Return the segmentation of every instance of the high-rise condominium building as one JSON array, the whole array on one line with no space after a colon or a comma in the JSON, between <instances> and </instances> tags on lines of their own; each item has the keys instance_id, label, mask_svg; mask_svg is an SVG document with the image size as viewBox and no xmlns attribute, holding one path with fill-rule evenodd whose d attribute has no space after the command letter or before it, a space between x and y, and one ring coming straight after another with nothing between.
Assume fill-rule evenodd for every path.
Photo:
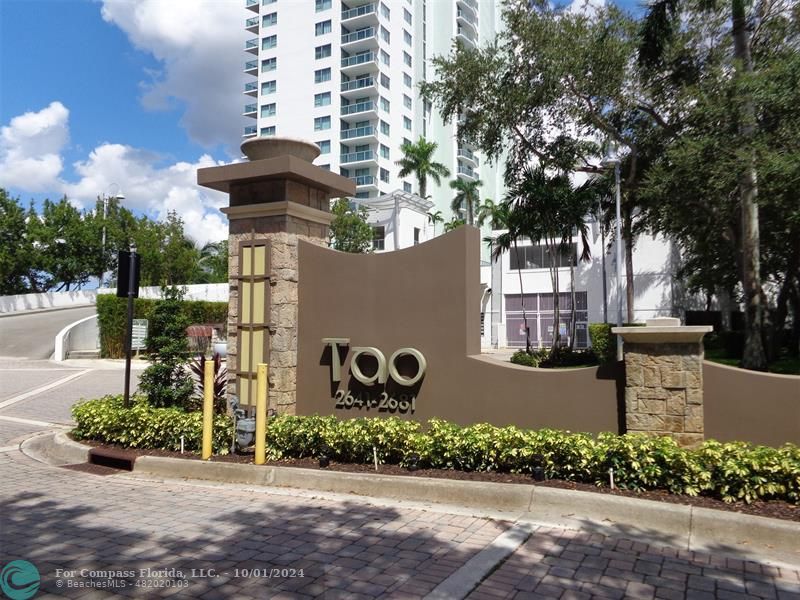
<instances>
[{"instance_id":1,"label":"high-rise condominium building","mask_svg":"<svg viewBox=\"0 0 800 600\"><path fill-rule=\"evenodd\" d=\"M245 72L255 78L246 84L244 115L253 119L244 129L244 138L260 136L290 136L315 141L322 151L315 163L355 180L358 198L373 198L397 190L419 193L414 175L400 178L396 161L402 157L401 144L423 137L438 143L435 160L448 166L452 175L438 186L429 179L427 192L446 221L453 215L450 206L454 193L448 182L454 178L483 180L479 198L500 198L499 168L483 163L473 147L457 143L455 124L446 124L419 93L418 83L434 76L430 59L449 52L456 38L469 47L493 39L499 20L499 11L495 0L256 0L246 0L246 29L254 35L246 43Z\"/></svg>"}]
</instances>

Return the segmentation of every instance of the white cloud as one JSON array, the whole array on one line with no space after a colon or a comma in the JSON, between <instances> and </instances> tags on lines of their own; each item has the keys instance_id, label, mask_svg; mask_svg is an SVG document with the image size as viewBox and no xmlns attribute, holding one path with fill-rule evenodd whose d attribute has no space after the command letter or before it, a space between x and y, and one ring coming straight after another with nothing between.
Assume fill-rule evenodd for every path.
<instances>
[{"instance_id":1,"label":"white cloud","mask_svg":"<svg viewBox=\"0 0 800 600\"><path fill-rule=\"evenodd\" d=\"M163 110L180 105L186 108L181 121L191 139L205 146L223 143L236 155L243 125L241 114L243 101L242 90L246 78L242 71L246 56L243 52L244 42L248 36L243 27L245 16L240 0L103 0L102 18L123 30L136 47L153 55L162 65L161 72L149 73L150 80L144 83L143 105L148 109Z\"/></svg>"},{"instance_id":2,"label":"white cloud","mask_svg":"<svg viewBox=\"0 0 800 600\"><path fill-rule=\"evenodd\" d=\"M31 192L45 191L53 188L63 167L60 153L69 139L68 119L70 111L62 104L56 101L38 112L27 112L11 119L10 123L0 129L0 186L21 188Z\"/></svg>"},{"instance_id":3,"label":"white cloud","mask_svg":"<svg viewBox=\"0 0 800 600\"><path fill-rule=\"evenodd\" d=\"M137 213L144 213L156 219L164 219L169 211L175 211L184 221L186 233L199 244L227 238L227 221L218 209L227 204L227 195L196 185L196 169L221 164L205 153L195 162L167 162L158 154L121 144L105 143L94 149L87 158L74 164L75 181L64 180L62 152L69 138L69 110L59 102L53 102L47 108L12 118L9 124L0 128L0 186L22 193L46 192L53 196L64 194L76 205L82 208L91 208L99 195L119 191L112 184L117 184L125 196L124 205Z\"/></svg>"},{"instance_id":4,"label":"white cloud","mask_svg":"<svg viewBox=\"0 0 800 600\"><path fill-rule=\"evenodd\" d=\"M570 5L568 11L577 14L583 14L587 16L595 16L599 10L603 8L606 4L606 0L573 0Z\"/></svg>"},{"instance_id":5,"label":"white cloud","mask_svg":"<svg viewBox=\"0 0 800 600\"><path fill-rule=\"evenodd\" d=\"M198 168L220 165L210 155L203 155L195 163L181 162L160 166L160 156L120 144L103 144L92 151L87 159L74 164L74 170L80 178L76 183L64 183L62 189L73 202L90 208L98 195L109 191L116 183L125 195L124 206L132 210L145 213L160 220L164 219L169 211L175 211L184 221L186 234L201 245L209 241L216 241L227 237L227 221L217 209L227 204L227 197L220 192L200 187L196 184L196 172Z\"/></svg>"}]
</instances>

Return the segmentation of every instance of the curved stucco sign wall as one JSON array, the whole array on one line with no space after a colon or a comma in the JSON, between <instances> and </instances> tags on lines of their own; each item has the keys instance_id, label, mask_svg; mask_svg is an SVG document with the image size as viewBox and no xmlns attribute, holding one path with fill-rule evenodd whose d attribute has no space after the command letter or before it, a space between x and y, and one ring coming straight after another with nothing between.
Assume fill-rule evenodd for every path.
<instances>
[{"instance_id":1,"label":"curved stucco sign wall","mask_svg":"<svg viewBox=\"0 0 800 600\"><path fill-rule=\"evenodd\" d=\"M595 368L560 371L535 370L481 357L479 344L480 304L479 265L480 235L476 228L464 227L413 248L384 254L358 255L341 253L302 242L299 247L297 414L336 414L344 417L393 415L422 421L437 417L463 424L479 422L590 431L618 431L616 374Z\"/></svg>"}]
</instances>

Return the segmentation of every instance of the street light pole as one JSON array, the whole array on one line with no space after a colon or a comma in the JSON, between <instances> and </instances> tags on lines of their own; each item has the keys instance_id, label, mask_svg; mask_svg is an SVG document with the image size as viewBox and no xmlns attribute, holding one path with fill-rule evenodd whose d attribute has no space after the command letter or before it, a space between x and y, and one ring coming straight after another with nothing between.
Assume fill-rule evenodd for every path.
<instances>
[{"instance_id":1,"label":"street light pole","mask_svg":"<svg viewBox=\"0 0 800 600\"><path fill-rule=\"evenodd\" d=\"M617 327L623 326L622 313L622 278L621 271L622 259L621 230L621 206L620 171L620 162L618 157L615 164L616 223L616 266L617 288ZM617 360L623 360L622 341L622 335L617 335Z\"/></svg>"},{"instance_id":2,"label":"street light pole","mask_svg":"<svg viewBox=\"0 0 800 600\"><path fill-rule=\"evenodd\" d=\"M127 301L126 338L125 351L126 355L124 385L124 407L129 409L130 387L130 380L132 349L132 326L133 316L136 274L136 246L132 242L130 249L128 276Z\"/></svg>"}]
</instances>

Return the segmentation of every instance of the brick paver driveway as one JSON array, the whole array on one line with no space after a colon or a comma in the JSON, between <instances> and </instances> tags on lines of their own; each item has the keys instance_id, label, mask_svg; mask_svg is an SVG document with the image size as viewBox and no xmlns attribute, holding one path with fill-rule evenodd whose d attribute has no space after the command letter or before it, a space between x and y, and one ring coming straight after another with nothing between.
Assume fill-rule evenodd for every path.
<instances>
[{"instance_id":1,"label":"brick paver driveway","mask_svg":"<svg viewBox=\"0 0 800 600\"><path fill-rule=\"evenodd\" d=\"M396 504L390 505L233 486L147 481L127 475L100 476L41 464L15 450L0 451L0 566L18 558L34 563L43 577L39 596L83 598L119 596L209 598L415 598L425 596L508 529L512 524ZM540 528L471 593L471 598L712 597L800 598L800 576L797 571L685 552L672 548L578 532Z\"/></svg>"}]
</instances>

